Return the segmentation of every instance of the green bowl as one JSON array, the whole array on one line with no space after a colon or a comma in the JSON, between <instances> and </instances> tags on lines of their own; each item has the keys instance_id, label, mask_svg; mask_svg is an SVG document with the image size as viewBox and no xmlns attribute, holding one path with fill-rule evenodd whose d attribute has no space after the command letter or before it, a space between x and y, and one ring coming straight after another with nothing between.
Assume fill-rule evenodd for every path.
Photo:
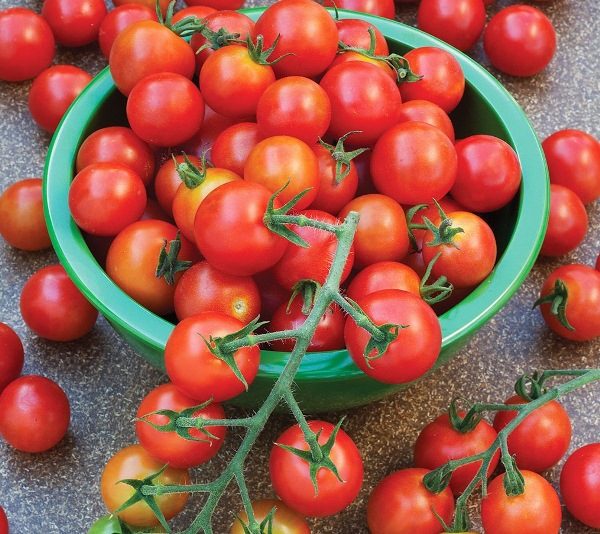
<instances>
[{"instance_id":1,"label":"green bowl","mask_svg":"<svg viewBox=\"0 0 600 534\"><path fill-rule=\"evenodd\" d=\"M440 317L443 339L442 351L436 366L442 365L475 334L480 327L502 308L523 282L533 265L542 243L548 216L549 190L546 164L537 138L521 108L496 79L472 59L433 37L416 29L387 19L340 10L340 18L362 18L374 24L384 33L393 51L404 53L415 47L436 46L453 53L462 66L467 82L464 98L452 115L458 138L474 134L490 134L502 138L516 150L522 166L523 180L520 193L508 207L488 217L498 240L499 260L491 275L465 299ZM174 325L142 307L118 288L97 263L69 213L68 194L79 146L90 133L104 126L124 123L125 98L116 90L109 71L105 69L93 80L72 105L55 134L47 156L44 180L44 205L49 232L58 257L79 289L133 347L153 365L162 368L165 343ZM365 404L403 389L407 385L386 385L370 379L357 368L345 350L307 354L296 377L297 394L304 409L309 412L339 410ZM286 363L287 353L263 351L259 373L248 392L232 400L230 404L250 408L257 407L268 393ZM244 11L253 19L258 18L264 7Z\"/></svg>"}]
</instances>

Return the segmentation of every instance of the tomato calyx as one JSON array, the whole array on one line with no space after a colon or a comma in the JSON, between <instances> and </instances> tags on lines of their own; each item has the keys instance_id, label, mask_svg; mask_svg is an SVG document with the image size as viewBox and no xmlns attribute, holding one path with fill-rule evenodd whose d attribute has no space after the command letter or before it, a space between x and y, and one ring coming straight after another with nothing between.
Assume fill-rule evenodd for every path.
<instances>
[{"instance_id":1,"label":"tomato calyx","mask_svg":"<svg viewBox=\"0 0 600 534\"><path fill-rule=\"evenodd\" d=\"M186 154L182 153L185 160L179 163L173 154L172 156L176 171L184 184L189 189L193 189L201 185L205 181L206 177L207 161L204 153L202 157L202 169L193 164Z\"/></svg>"},{"instance_id":2,"label":"tomato calyx","mask_svg":"<svg viewBox=\"0 0 600 534\"><path fill-rule=\"evenodd\" d=\"M420 283L420 294L424 301L431 305L442 301L450 297L454 289L453 284L449 282L445 275L440 276L435 281L428 283L433 267L441 255L441 251L437 253L429 263L423 276Z\"/></svg>"},{"instance_id":3,"label":"tomato calyx","mask_svg":"<svg viewBox=\"0 0 600 534\"><path fill-rule=\"evenodd\" d=\"M286 57L295 54L289 53L284 54L272 61L268 59L274 51L277 46L280 39L280 35L277 36L270 47L265 50L264 47L264 39L263 35L257 35L255 44L249 35L247 39L246 43L250 57L256 64L270 66L274 65Z\"/></svg>"},{"instance_id":4,"label":"tomato calyx","mask_svg":"<svg viewBox=\"0 0 600 534\"><path fill-rule=\"evenodd\" d=\"M541 297L535 301L533 308L545 303L550 303L550 311L552 315L556 317L562 326L571 331L576 330L569 322L566 313L569 295L567 286L563 280L557 278L552 292L547 295Z\"/></svg>"},{"instance_id":5,"label":"tomato calyx","mask_svg":"<svg viewBox=\"0 0 600 534\"><path fill-rule=\"evenodd\" d=\"M173 285L175 282L175 275L179 272L185 271L191 266L193 262L188 260L179 260L178 258L181 248L181 241L180 232L177 232L175 239L169 242L165 240L160 252L155 276L158 278L164 278L168 285Z\"/></svg>"},{"instance_id":6,"label":"tomato calyx","mask_svg":"<svg viewBox=\"0 0 600 534\"><path fill-rule=\"evenodd\" d=\"M377 36L373 28L369 26L368 30L370 38L369 49L351 46L339 40L338 47L338 54L353 52L374 60L386 63L394 71L398 83L409 82L417 82L424 77L413 72L407 59L396 53L392 53L386 56L375 54Z\"/></svg>"},{"instance_id":7,"label":"tomato calyx","mask_svg":"<svg viewBox=\"0 0 600 534\"><path fill-rule=\"evenodd\" d=\"M248 522L243 521L237 513L235 517L241 526L245 534L271 534L273 531L273 526L274 516L277 510L274 506L259 524L254 518L253 522L250 518Z\"/></svg>"},{"instance_id":8,"label":"tomato calyx","mask_svg":"<svg viewBox=\"0 0 600 534\"><path fill-rule=\"evenodd\" d=\"M328 143L319 138L318 142L321 146L329 151L336 164L334 181L336 185L341 183L349 174L351 170L350 162L364 152L369 150L369 148L360 148L349 152L345 151L344 144L345 140L351 135L361 133L363 132L360 130L355 130L347 133L339 138L335 146Z\"/></svg>"},{"instance_id":9,"label":"tomato calyx","mask_svg":"<svg viewBox=\"0 0 600 534\"><path fill-rule=\"evenodd\" d=\"M160 7L160 3L156 1L156 12L159 23L179 36L183 38L192 36L194 34L202 31L205 27L204 22L195 16L190 16L186 17L174 24L172 24L172 20L174 13L174 9L176 4L176 0L173 0L168 6L166 13L164 16Z\"/></svg>"},{"instance_id":10,"label":"tomato calyx","mask_svg":"<svg viewBox=\"0 0 600 534\"><path fill-rule=\"evenodd\" d=\"M208 49L214 50L215 51L231 44L245 44L246 41L240 41L240 33L235 33L229 32L226 28L222 27L215 31L203 24L202 27L195 33L200 33L204 38L206 42L196 50L196 54Z\"/></svg>"},{"instance_id":11,"label":"tomato calyx","mask_svg":"<svg viewBox=\"0 0 600 534\"><path fill-rule=\"evenodd\" d=\"M301 280L292 286L292 292L286 308L286 313L289 314L291 306L296 297L301 296L303 302L301 310L304 315L308 316L314 304L315 297L320 285L318 282L311 280Z\"/></svg>"}]
</instances>

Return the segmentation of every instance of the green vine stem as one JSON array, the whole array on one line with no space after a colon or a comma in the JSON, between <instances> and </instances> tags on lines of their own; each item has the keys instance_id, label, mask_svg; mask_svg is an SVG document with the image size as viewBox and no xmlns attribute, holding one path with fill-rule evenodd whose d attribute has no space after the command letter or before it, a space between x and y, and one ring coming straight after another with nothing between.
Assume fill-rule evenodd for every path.
<instances>
[{"instance_id":1,"label":"green vine stem","mask_svg":"<svg viewBox=\"0 0 600 534\"><path fill-rule=\"evenodd\" d=\"M459 424L464 424L468 427L476 425L481 413L488 411L509 410L517 412L516 416L501 430L489 448L481 453L460 459L450 461L424 476L424 483L428 490L434 493L438 493L448 486L452 473L461 466L475 462L481 462L479 470L462 494L457 498L455 516L451 531L460 533L469 529L469 520L466 506L469 498L475 489L481 484L483 497L487 491L487 474L492 459L499 449L501 454L501 461L505 468L504 487L508 496L520 495L524 490L523 477L508 449L507 439L511 432L531 413L542 406L564 395L595 381L600 381L600 369L583 369L579 370L550 370L523 376L517 382L515 389L520 395L529 386L530 392L527 396L529 402L517 405L504 405L484 403L473 405ZM543 384L552 377L575 377L568 381L545 389Z\"/></svg>"}]
</instances>

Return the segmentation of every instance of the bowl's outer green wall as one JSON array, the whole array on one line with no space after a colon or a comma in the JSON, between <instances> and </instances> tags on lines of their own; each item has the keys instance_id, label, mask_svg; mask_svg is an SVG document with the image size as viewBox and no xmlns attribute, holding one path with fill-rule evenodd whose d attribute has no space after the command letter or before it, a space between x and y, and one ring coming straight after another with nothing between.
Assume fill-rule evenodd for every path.
<instances>
[{"instance_id":1,"label":"bowl's outer green wall","mask_svg":"<svg viewBox=\"0 0 600 534\"><path fill-rule=\"evenodd\" d=\"M442 352L436 365L442 365L459 349L466 344L472 335L504 305L526 278L539 252L547 222L549 199L549 189L546 165L538 140L522 110L506 90L484 69L468 57L442 42L409 26L369 15L340 11L340 18L363 18L376 24L386 36L393 50L400 53L422 46L438 46L452 52L462 65L467 81L466 95L452 115L458 138L478 133L492 134L502 138L514 147L520 159L524 178L520 194L509 206L488 218L498 238L499 260L492 274L471 294L440 318L443 335ZM69 215L68 192L78 148L87 135L98 128L124 122L124 99L116 90L107 68L96 77L73 104L55 134L47 157L44 181L44 207L53 244L61 262L84 295L101 311L119 333L143 356L156 367L163 367L163 347L174 325L143 308L122 292L108 277L91 254L80 232ZM338 410L365 404L406 387L381 384L359 372L346 350L322 353L308 353L296 378L298 399L307 412ZM286 362L286 353L263 351L260 371L248 393L231 401L235 406L256 407L267 394ZM252 18L257 19L263 7L244 11Z\"/></svg>"}]
</instances>

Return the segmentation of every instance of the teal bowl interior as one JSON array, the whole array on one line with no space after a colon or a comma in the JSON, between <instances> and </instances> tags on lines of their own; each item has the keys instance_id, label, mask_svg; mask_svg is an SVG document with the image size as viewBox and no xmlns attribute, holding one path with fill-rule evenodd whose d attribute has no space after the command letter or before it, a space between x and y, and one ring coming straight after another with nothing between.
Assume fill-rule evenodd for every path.
<instances>
[{"instance_id":1,"label":"teal bowl interior","mask_svg":"<svg viewBox=\"0 0 600 534\"><path fill-rule=\"evenodd\" d=\"M497 238L499 250L498 264L488 278L461 302L440 317L443 336L442 351L436 366L444 364L487 321L504 306L527 276L539 252L547 223L549 192L546 164L537 138L521 108L497 80L472 59L433 37L416 29L387 19L340 10L340 18L362 18L374 24L384 33L392 50L402 54L415 47L438 46L453 53L462 66L467 82L464 98L452 116L458 138L474 134L490 134L502 138L516 150L522 166L523 180L520 192L511 204L488 218ZM68 194L79 146L92 131L105 126L124 123L125 98L115 89L109 70L105 69L92 82L72 105L55 134L47 158L44 179L44 207L52 242L62 264L81 291L103 314L113 326L144 358L157 367L162 367L164 346L174 324L143 308L118 288L97 263L69 213ZM309 412L337 410L365 404L407 387L379 383L367 377L355 365L345 350L307 354L296 377L297 394L303 408ZM259 405L282 370L288 353L263 351L260 370L248 393L232 400L230 404L251 408ZM257 19L264 8L244 10L252 18Z\"/></svg>"}]
</instances>

